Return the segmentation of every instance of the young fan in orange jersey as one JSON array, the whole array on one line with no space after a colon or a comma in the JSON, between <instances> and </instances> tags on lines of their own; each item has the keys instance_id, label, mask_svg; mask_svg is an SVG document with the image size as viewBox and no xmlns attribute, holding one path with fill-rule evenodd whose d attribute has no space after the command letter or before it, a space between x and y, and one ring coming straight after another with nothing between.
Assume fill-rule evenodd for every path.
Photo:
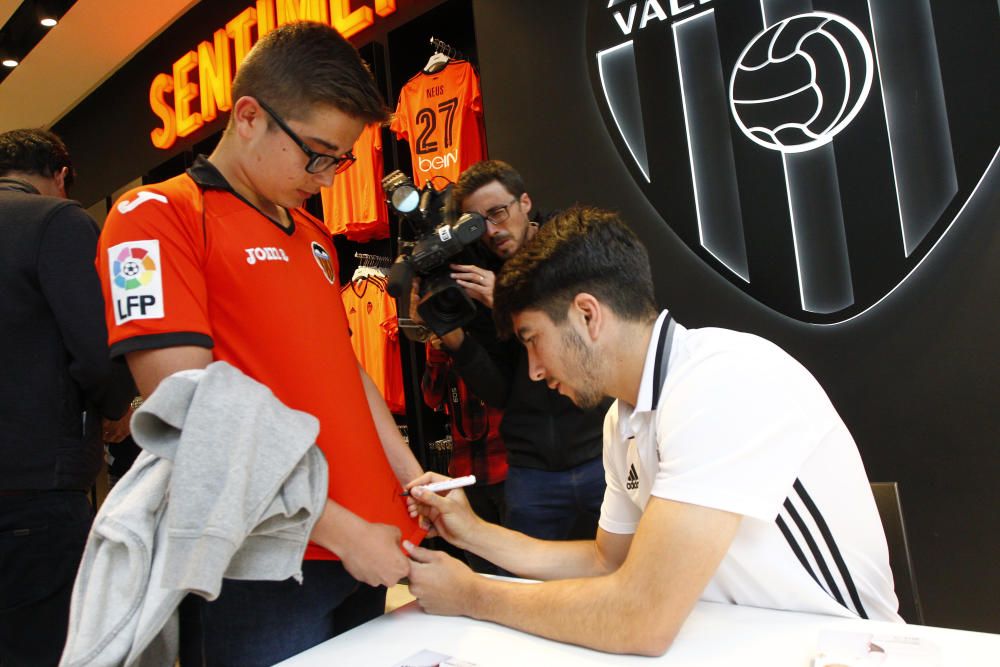
<instances>
[{"instance_id":1,"label":"young fan in orange jersey","mask_svg":"<svg viewBox=\"0 0 1000 667\"><path fill-rule=\"evenodd\" d=\"M329 497L305 556L303 583L225 580L220 597L212 602L190 595L181 606L181 659L183 664L272 664L319 643L366 618L358 607L360 595L369 616L383 609L363 585L391 586L408 574L408 562L400 547L401 538L423 537L398 500L399 487L422 471L402 439L380 394L354 358L337 278L336 254L326 227L300 207L353 161L351 149L366 123L385 121L387 111L372 78L352 46L328 25L304 22L278 28L260 40L241 65L233 85L233 110L218 148L177 178L128 191L109 214L98 252L98 268L103 282L112 355L124 355L143 396L149 396L167 375L223 359L271 389L282 403L317 416L321 424L317 443L329 463ZM119 257L137 259L144 276L115 275L125 263Z\"/></svg>"}]
</instances>

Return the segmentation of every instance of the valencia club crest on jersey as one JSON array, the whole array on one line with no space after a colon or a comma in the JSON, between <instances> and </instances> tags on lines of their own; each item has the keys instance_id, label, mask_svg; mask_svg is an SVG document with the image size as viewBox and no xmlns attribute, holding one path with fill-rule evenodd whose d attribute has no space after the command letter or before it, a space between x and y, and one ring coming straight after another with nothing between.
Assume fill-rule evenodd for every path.
<instances>
[{"instance_id":1,"label":"valencia club crest on jersey","mask_svg":"<svg viewBox=\"0 0 1000 667\"><path fill-rule=\"evenodd\" d=\"M322 245L314 241L311 246L313 256L324 275L331 284L336 284L336 273L334 265L330 255Z\"/></svg>"}]
</instances>

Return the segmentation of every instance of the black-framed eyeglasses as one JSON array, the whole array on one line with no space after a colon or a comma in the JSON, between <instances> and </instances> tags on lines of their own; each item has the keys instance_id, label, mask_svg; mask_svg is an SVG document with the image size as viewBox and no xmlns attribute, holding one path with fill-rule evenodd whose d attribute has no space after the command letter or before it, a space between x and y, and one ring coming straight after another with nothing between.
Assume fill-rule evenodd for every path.
<instances>
[{"instance_id":1,"label":"black-framed eyeglasses","mask_svg":"<svg viewBox=\"0 0 1000 667\"><path fill-rule=\"evenodd\" d=\"M357 160L352 151L346 151L341 157L317 152L311 149L283 120L280 116L265 103L258 99L257 101L260 105L273 119L286 135L290 137L306 155L308 159L305 169L308 173L317 174L325 171L331 167L335 168L334 174L341 174Z\"/></svg>"},{"instance_id":2,"label":"black-framed eyeglasses","mask_svg":"<svg viewBox=\"0 0 1000 667\"><path fill-rule=\"evenodd\" d=\"M515 197L512 201L505 205L493 208L486 212L485 216L486 221L494 225L498 225L503 223L510 217L510 207L514 205L519 199Z\"/></svg>"}]
</instances>

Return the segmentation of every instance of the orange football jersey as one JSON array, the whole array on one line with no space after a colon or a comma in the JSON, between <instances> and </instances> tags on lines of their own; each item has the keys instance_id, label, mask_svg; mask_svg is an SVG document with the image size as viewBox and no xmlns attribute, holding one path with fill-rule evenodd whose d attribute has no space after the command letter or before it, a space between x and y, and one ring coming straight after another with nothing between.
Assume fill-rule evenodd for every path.
<instances>
[{"instance_id":1,"label":"orange football jersey","mask_svg":"<svg viewBox=\"0 0 1000 667\"><path fill-rule=\"evenodd\" d=\"M357 159L349 169L336 176L332 185L321 189L324 221L333 235L344 234L350 240L361 243L376 239L389 238L389 220L385 197L381 184L383 173L382 139L380 124L367 125L352 149Z\"/></svg>"},{"instance_id":2,"label":"orange football jersey","mask_svg":"<svg viewBox=\"0 0 1000 667\"><path fill-rule=\"evenodd\" d=\"M403 390L397 315L395 300L385 291L385 278L365 277L354 280L340 290L352 335L351 342L358 359L384 397L387 405L393 413L405 414L405 402Z\"/></svg>"},{"instance_id":3,"label":"orange football jersey","mask_svg":"<svg viewBox=\"0 0 1000 667\"><path fill-rule=\"evenodd\" d=\"M432 74L421 72L410 79L401 91L396 111L390 127L400 139L406 139L410 146L414 182L420 188L434 176L442 176L450 182L456 182L463 169L486 158L486 145L482 120L482 102L478 76L470 63L463 60L450 60L442 70Z\"/></svg>"},{"instance_id":4,"label":"orange football jersey","mask_svg":"<svg viewBox=\"0 0 1000 667\"><path fill-rule=\"evenodd\" d=\"M100 238L96 265L101 279L112 355L179 345L195 345L211 349L214 360L224 360L271 389L284 405L312 414L321 421L317 444L329 464L329 497L368 521L398 525L405 538L417 543L424 535L399 499L400 486L386 458L372 418L351 343L338 280L337 257L325 225L300 209L291 211L293 226L284 229L238 196L211 163L201 157L186 173L159 184L144 185L125 194L110 212ZM309 544L305 559L330 559L336 556L317 545Z\"/></svg>"}]
</instances>

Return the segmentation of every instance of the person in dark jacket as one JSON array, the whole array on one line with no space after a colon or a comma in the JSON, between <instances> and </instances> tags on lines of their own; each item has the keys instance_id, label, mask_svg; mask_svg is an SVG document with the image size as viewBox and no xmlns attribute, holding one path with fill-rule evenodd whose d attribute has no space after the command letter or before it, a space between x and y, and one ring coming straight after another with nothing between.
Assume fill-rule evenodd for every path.
<instances>
[{"instance_id":1,"label":"person in dark jacket","mask_svg":"<svg viewBox=\"0 0 1000 667\"><path fill-rule=\"evenodd\" d=\"M606 484L601 454L603 420L611 399L591 410L582 410L559 392L529 378L525 348L515 340L500 340L490 317L478 317L465 329L456 329L440 338L452 358L453 366L474 393L488 403L505 411L500 431L508 453L508 472L505 491L505 527L542 539L579 539L594 535ZM488 222L481 242L490 252L481 266L452 264L452 276L483 309L491 309L495 276L504 262L515 255L534 235L539 225L530 219L533 204L519 173L510 165L497 159L477 163L464 171L452 192L452 205L462 212L480 213Z\"/></svg>"},{"instance_id":2,"label":"person in dark jacket","mask_svg":"<svg viewBox=\"0 0 1000 667\"><path fill-rule=\"evenodd\" d=\"M94 262L99 228L78 203L66 199L74 175L68 151L60 138L45 130L15 130L0 134L0 341L0 526L0 665L55 665L58 661L66 638L71 590L94 512L87 493L93 486L102 462L102 418L120 419L127 411L136 390L125 364L110 361L102 296Z\"/></svg>"}]
</instances>

